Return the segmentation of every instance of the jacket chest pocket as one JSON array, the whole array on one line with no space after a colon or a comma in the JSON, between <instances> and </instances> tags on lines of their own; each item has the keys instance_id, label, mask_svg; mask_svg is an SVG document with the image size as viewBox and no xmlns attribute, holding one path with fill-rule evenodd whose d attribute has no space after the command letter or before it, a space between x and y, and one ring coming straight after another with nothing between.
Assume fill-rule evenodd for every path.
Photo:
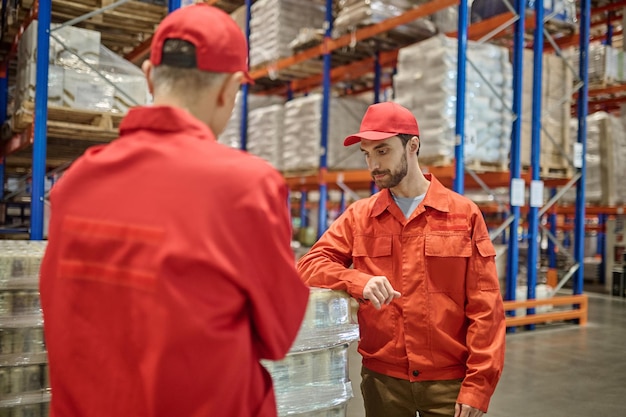
<instances>
[{"instance_id":1,"label":"jacket chest pocket","mask_svg":"<svg viewBox=\"0 0 626 417\"><path fill-rule=\"evenodd\" d=\"M352 254L355 269L374 275L383 275L391 279L393 269L392 246L392 236L355 236Z\"/></svg>"},{"instance_id":2,"label":"jacket chest pocket","mask_svg":"<svg viewBox=\"0 0 626 417\"><path fill-rule=\"evenodd\" d=\"M429 292L443 292L452 293L465 292L465 287L466 275L470 257L472 256L472 244L470 236L464 233L462 234L432 234L425 236L425 252L427 283Z\"/></svg>"}]
</instances>

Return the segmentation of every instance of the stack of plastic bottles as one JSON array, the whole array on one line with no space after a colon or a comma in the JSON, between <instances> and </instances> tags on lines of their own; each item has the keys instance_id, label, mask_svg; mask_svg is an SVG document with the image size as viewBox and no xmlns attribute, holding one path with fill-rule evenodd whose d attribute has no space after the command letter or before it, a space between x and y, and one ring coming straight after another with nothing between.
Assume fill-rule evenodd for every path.
<instances>
[{"instance_id":1,"label":"stack of plastic bottles","mask_svg":"<svg viewBox=\"0 0 626 417\"><path fill-rule=\"evenodd\" d=\"M38 284L39 270L45 247L45 242L0 240L0 417L47 417L50 398L47 367L47 357L45 349L43 333L43 322L39 299Z\"/></svg>"},{"instance_id":2,"label":"stack of plastic bottles","mask_svg":"<svg viewBox=\"0 0 626 417\"><path fill-rule=\"evenodd\" d=\"M274 382L279 416L318 417L341 417L346 415L347 404L352 395L352 387L348 375L348 345L359 338L358 327L351 318L351 308L350 297L343 292L312 287L307 312L295 342L286 358L280 361L263 361L263 365L269 370Z\"/></svg>"}]
</instances>

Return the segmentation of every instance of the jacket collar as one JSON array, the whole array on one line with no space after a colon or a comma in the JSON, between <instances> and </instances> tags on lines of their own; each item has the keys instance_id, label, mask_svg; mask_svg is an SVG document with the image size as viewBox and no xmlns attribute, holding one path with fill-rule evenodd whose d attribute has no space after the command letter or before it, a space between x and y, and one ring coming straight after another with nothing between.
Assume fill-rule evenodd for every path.
<instances>
[{"instance_id":1,"label":"jacket collar","mask_svg":"<svg viewBox=\"0 0 626 417\"><path fill-rule=\"evenodd\" d=\"M183 132L199 139L207 139L216 140L214 135L208 127L193 116L188 112L180 108L165 106L141 106L130 109L120 124L120 135L125 135L137 130L148 130L158 132L168 133Z\"/></svg>"},{"instance_id":2,"label":"jacket collar","mask_svg":"<svg viewBox=\"0 0 626 417\"><path fill-rule=\"evenodd\" d=\"M435 176L429 173L430 174L424 174L425 178L431 182L423 202L423 206L428 206L442 212L450 212L450 205L448 193L451 192L441 184L435 177ZM374 198L376 199L370 211L370 217L376 217L383 213L394 201L389 189L385 189L378 193Z\"/></svg>"}]
</instances>

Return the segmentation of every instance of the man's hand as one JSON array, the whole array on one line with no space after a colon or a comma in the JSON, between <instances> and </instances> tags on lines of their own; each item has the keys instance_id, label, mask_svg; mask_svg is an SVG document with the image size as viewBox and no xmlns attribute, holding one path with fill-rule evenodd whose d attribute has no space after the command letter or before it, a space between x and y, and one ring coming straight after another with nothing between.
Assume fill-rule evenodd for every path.
<instances>
[{"instance_id":1,"label":"man's hand","mask_svg":"<svg viewBox=\"0 0 626 417\"><path fill-rule=\"evenodd\" d=\"M383 304L389 304L393 299L402 296L399 292L394 290L387 278L384 276L374 276L366 284L363 291L363 298L371 301L371 302L376 309L380 309Z\"/></svg>"},{"instance_id":2,"label":"man's hand","mask_svg":"<svg viewBox=\"0 0 626 417\"><path fill-rule=\"evenodd\" d=\"M461 404L457 403L455 406L455 412L454 417L482 417L484 413L481 411L470 406L465 404Z\"/></svg>"}]
</instances>

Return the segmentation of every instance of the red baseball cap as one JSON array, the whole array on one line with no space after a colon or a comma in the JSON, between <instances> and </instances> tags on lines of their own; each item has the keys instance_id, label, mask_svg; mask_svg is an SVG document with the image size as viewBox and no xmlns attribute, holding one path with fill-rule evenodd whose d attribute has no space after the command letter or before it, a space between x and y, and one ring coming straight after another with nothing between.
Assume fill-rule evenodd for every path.
<instances>
[{"instance_id":1,"label":"red baseball cap","mask_svg":"<svg viewBox=\"0 0 626 417\"><path fill-rule=\"evenodd\" d=\"M248 73L248 51L247 42L243 32L232 18L225 12L220 9L201 3L177 9L165 17L158 26L153 36L151 47L150 61L156 66L163 63L163 49L165 41L171 39L180 39L193 44L196 50L196 68L200 70L221 73L231 73L243 71L247 82L253 82Z\"/></svg>"},{"instance_id":2,"label":"red baseball cap","mask_svg":"<svg viewBox=\"0 0 626 417\"><path fill-rule=\"evenodd\" d=\"M344 142L344 146L349 146L359 142L363 139L372 140L383 140L401 134L411 134L419 137L419 128L416 119L409 110L394 102L383 102L369 106L362 120L359 132L345 138Z\"/></svg>"}]
</instances>

